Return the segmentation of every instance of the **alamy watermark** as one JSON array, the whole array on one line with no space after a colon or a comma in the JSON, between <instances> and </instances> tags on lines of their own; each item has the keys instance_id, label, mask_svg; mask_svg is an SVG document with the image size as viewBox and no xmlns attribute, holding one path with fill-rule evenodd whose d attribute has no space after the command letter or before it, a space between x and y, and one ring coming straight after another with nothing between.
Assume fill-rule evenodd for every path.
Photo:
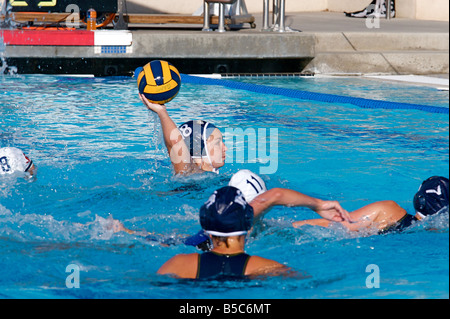
<instances>
[{"instance_id":1,"label":"alamy watermark","mask_svg":"<svg viewBox=\"0 0 450 319\"><path fill-rule=\"evenodd\" d=\"M71 13L66 17L65 21L66 23L66 27L71 28L80 28L80 17L79 12L80 14L80 8L75 4L70 4L66 7L65 12L67 13Z\"/></svg>"},{"instance_id":2,"label":"alamy watermark","mask_svg":"<svg viewBox=\"0 0 450 319\"><path fill-rule=\"evenodd\" d=\"M370 29L377 29L381 28L381 20L379 16L375 15L371 16L370 16L365 19L365 23L367 28Z\"/></svg>"},{"instance_id":3,"label":"alamy watermark","mask_svg":"<svg viewBox=\"0 0 450 319\"><path fill-rule=\"evenodd\" d=\"M227 163L260 163L259 174L273 174L277 172L278 168L278 147L279 137L277 128L260 128L256 129L252 128L246 128L245 130L241 128L226 128L224 140L228 148L227 157Z\"/></svg>"},{"instance_id":4,"label":"alamy watermark","mask_svg":"<svg viewBox=\"0 0 450 319\"><path fill-rule=\"evenodd\" d=\"M376 288L380 288L380 270L378 265L374 264L371 264L366 267L366 273L371 273L367 276L365 284L367 288L371 289Z\"/></svg>"},{"instance_id":5,"label":"alamy watermark","mask_svg":"<svg viewBox=\"0 0 450 319\"><path fill-rule=\"evenodd\" d=\"M368 29L377 29L381 28L381 17L385 15L389 15L392 13L388 10L387 6L391 4L386 5L385 1L377 1L376 4L372 3L366 8L367 12L372 12L366 17L365 22L365 24Z\"/></svg>"},{"instance_id":6,"label":"alamy watermark","mask_svg":"<svg viewBox=\"0 0 450 319\"><path fill-rule=\"evenodd\" d=\"M226 154L225 164L238 163L242 164L251 163L259 164L259 174L275 174L278 169L278 153L279 137L277 128L254 128L248 127L244 129L240 128L226 128L223 132L223 142L228 150ZM210 156L210 161L213 156L215 163L223 163L222 157L214 156L222 151L212 144L212 150L205 151L206 146L204 134L200 126L194 124L193 128L187 127L188 126L173 130L170 135L170 140L174 141L179 140L172 147L170 151L170 157L173 164L178 164L184 161L190 160L190 156L186 156L186 152L191 152L192 158L196 158ZM179 137L180 133L186 139L184 143ZM185 144L189 145L189 150L186 149Z\"/></svg>"},{"instance_id":7,"label":"alamy watermark","mask_svg":"<svg viewBox=\"0 0 450 319\"><path fill-rule=\"evenodd\" d=\"M80 268L78 265L74 264L70 264L66 267L65 271L66 273L70 273L66 278L66 279L65 283L67 288L71 289L72 288L80 288Z\"/></svg>"}]
</instances>

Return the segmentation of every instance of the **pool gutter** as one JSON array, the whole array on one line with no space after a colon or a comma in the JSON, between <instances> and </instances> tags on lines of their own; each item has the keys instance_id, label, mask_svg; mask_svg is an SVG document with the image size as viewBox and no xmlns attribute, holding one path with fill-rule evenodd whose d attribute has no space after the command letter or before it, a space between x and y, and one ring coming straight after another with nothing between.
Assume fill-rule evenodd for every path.
<instances>
[{"instance_id":1,"label":"pool gutter","mask_svg":"<svg viewBox=\"0 0 450 319\"><path fill-rule=\"evenodd\" d=\"M259 29L240 29L223 33L202 31L191 27L180 29L158 27L130 26L128 30L75 31L72 37L68 31L42 31L35 37L27 30L0 30L0 37L4 38L6 46L3 54L8 65L17 67L19 73L72 74L91 74L98 76L131 75L135 68L155 59L164 59L176 64L181 72L189 74L310 74L351 75L424 75L449 73L449 42L448 23L427 23L397 19L384 23L380 30L372 30L362 27L363 23L329 13L310 16L311 29L300 32L264 32ZM343 24L342 28L333 30L333 23L325 30L328 16L336 25ZM293 14L293 22L302 24L304 16ZM66 32L58 37L58 32Z\"/></svg>"}]
</instances>

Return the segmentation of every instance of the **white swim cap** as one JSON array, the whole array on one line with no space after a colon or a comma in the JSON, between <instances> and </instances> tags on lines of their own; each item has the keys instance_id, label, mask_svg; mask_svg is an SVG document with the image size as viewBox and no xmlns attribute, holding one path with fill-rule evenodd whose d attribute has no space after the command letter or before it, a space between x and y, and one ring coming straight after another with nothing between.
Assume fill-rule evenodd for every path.
<instances>
[{"instance_id":1,"label":"white swim cap","mask_svg":"<svg viewBox=\"0 0 450 319\"><path fill-rule=\"evenodd\" d=\"M250 203L254 198L263 193L267 191L265 183L260 177L249 170L240 170L232 176L230 180L229 185L240 189L244 196L247 202Z\"/></svg>"},{"instance_id":2,"label":"white swim cap","mask_svg":"<svg viewBox=\"0 0 450 319\"><path fill-rule=\"evenodd\" d=\"M0 148L0 174L11 174L17 171L26 172L30 169L33 164L31 160L19 149L14 147L6 147L4 148Z\"/></svg>"}]
</instances>

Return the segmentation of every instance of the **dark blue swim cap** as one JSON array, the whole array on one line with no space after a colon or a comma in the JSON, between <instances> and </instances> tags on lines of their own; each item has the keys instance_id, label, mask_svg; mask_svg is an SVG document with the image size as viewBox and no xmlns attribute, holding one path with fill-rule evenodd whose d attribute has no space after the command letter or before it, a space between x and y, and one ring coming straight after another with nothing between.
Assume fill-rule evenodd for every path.
<instances>
[{"instance_id":1,"label":"dark blue swim cap","mask_svg":"<svg viewBox=\"0 0 450 319\"><path fill-rule=\"evenodd\" d=\"M133 77L137 79L139 75L141 72L142 70L143 72L143 67L139 67L135 69Z\"/></svg>"},{"instance_id":2,"label":"dark blue swim cap","mask_svg":"<svg viewBox=\"0 0 450 319\"><path fill-rule=\"evenodd\" d=\"M241 191L235 187L227 186L215 191L204 205L200 209L200 223L205 232L214 236L219 236L224 237L244 235L250 230L253 224L253 209L246 201Z\"/></svg>"},{"instance_id":3,"label":"dark blue swim cap","mask_svg":"<svg viewBox=\"0 0 450 319\"><path fill-rule=\"evenodd\" d=\"M214 125L205 121L199 120L197 121L189 121L179 126L178 128L190 152L191 158L201 158L204 156L209 157L206 148L206 142L209 137L216 128Z\"/></svg>"},{"instance_id":4,"label":"dark blue swim cap","mask_svg":"<svg viewBox=\"0 0 450 319\"><path fill-rule=\"evenodd\" d=\"M421 185L418 191L414 197L414 206L416 211L424 216L432 215L437 213L443 210L449 206L449 179L444 177L438 176L433 176L424 181Z\"/></svg>"}]
</instances>

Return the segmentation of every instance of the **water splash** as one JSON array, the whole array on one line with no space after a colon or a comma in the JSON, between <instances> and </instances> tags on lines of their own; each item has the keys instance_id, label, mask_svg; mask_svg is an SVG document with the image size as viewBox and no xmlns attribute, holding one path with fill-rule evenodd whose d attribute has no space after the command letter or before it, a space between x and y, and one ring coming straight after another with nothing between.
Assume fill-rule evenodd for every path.
<instances>
[{"instance_id":1,"label":"water splash","mask_svg":"<svg viewBox=\"0 0 450 319\"><path fill-rule=\"evenodd\" d=\"M12 7L8 0L0 0L0 28L3 29L10 29L15 28L17 24L16 23L11 17Z\"/></svg>"},{"instance_id":2,"label":"water splash","mask_svg":"<svg viewBox=\"0 0 450 319\"><path fill-rule=\"evenodd\" d=\"M0 237L5 239L26 242L56 242L60 243L75 242L85 242L92 243L111 240L115 234L119 232L120 221L115 219L110 215L105 218L95 214L95 220L86 223L70 222L66 220L59 220L50 214L40 214L36 213L24 214L12 211L0 204ZM119 233L118 237L121 237Z\"/></svg>"},{"instance_id":3,"label":"water splash","mask_svg":"<svg viewBox=\"0 0 450 319\"><path fill-rule=\"evenodd\" d=\"M1 32L0 35L0 74L4 74L5 71L7 67L6 61L4 57L4 52L6 48L5 47L3 39L3 32Z\"/></svg>"},{"instance_id":4,"label":"water splash","mask_svg":"<svg viewBox=\"0 0 450 319\"><path fill-rule=\"evenodd\" d=\"M7 74L12 75L17 73L17 68L13 66L8 66L5 55L6 47L3 36L3 29L12 29L16 27L16 24L10 16L11 16L12 7L7 0L0 0L0 75Z\"/></svg>"},{"instance_id":5,"label":"water splash","mask_svg":"<svg viewBox=\"0 0 450 319\"><path fill-rule=\"evenodd\" d=\"M4 43L3 40L1 33L0 34L0 75L8 74L9 75L14 75L18 73L18 71L17 67L13 66L9 66L7 63L5 53L4 53L6 48Z\"/></svg>"}]
</instances>

